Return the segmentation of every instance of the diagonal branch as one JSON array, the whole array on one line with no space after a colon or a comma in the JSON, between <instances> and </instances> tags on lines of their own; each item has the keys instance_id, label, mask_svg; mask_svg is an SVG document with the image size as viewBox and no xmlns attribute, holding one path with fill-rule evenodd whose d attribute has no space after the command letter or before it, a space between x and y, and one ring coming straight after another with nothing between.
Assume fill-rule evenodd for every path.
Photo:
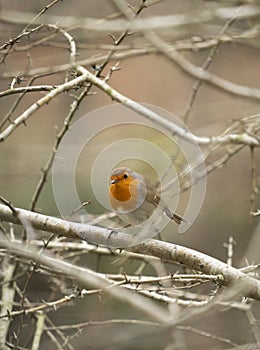
<instances>
[{"instance_id":1,"label":"diagonal branch","mask_svg":"<svg viewBox=\"0 0 260 350\"><path fill-rule=\"evenodd\" d=\"M70 81L60 85L51 91L45 96L40 99L33 104L10 124L0 135L0 142L5 140L9 135L13 133L18 126L23 123L37 110L48 103L55 97L60 94L86 82L86 81L98 87L112 98L127 107L150 120L158 125L160 125L169 131L187 141L192 143L196 143L201 146L221 144L242 144L259 147L260 146L260 142L258 138L246 132L239 134L230 134L215 136L200 137L172 122L163 118L159 115L146 107L138 103L117 91L105 82L81 66L77 66L77 71L81 75ZM260 97L260 91L259 93L259 99Z\"/></svg>"},{"instance_id":2,"label":"diagonal branch","mask_svg":"<svg viewBox=\"0 0 260 350\"><path fill-rule=\"evenodd\" d=\"M187 141L192 143L196 143L201 146L213 145L220 144L245 144L255 146L260 146L260 141L255 137L250 135L245 132L240 134L231 134L215 136L201 137L195 135L189 131L168 120L163 118L159 115L146 107L138 103L117 91L105 82L100 79L88 71L84 67L80 66L77 69L80 73L87 76L86 80L90 82L101 89L113 99L121 103L128 108L134 111L150 120L155 123L163 127L167 130ZM260 89L259 91L259 99L260 97Z\"/></svg>"},{"instance_id":3,"label":"diagonal branch","mask_svg":"<svg viewBox=\"0 0 260 350\"><path fill-rule=\"evenodd\" d=\"M87 77L86 74L82 74L82 75L65 83L60 85L52 90L47 94L43 97L38 100L34 103L18 117L1 133L0 134L0 142L5 140L8 136L14 132L17 127L23 123L25 123L28 118L35 112L40 108L47 104L54 98L58 95L62 93L70 90L79 85L80 85L85 82Z\"/></svg>"},{"instance_id":4,"label":"diagonal branch","mask_svg":"<svg viewBox=\"0 0 260 350\"><path fill-rule=\"evenodd\" d=\"M134 298L131 292L125 289L119 288L119 286L115 284L111 284L108 280L97 273L87 268L83 268L52 257L45 254L41 254L31 247L5 240L6 241L1 241L0 246L12 253L27 259L31 259L42 265L47 266L52 269L58 270L67 276L76 280L84 286L91 286L95 288L101 288L112 296L137 308L145 314L162 323L169 323L169 314L160 306L158 306L147 299L139 295L135 295Z\"/></svg>"},{"instance_id":5,"label":"diagonal branch","mask_svg":"<svg viewBox=\"0 0 260 350\"><path fill-rule=\"evenodd\" d=\"M188 248L173 244L152 239L148 240L144 243L134 246L129 246L133 242L130 236L124 233L118 232L111 236L111 230L104 228L97 227L85 224L74 223L53 217L40 214L21 209L15 208L19 214L19 218L22 218L27 221L36 229L50 232L54 234L78 239L82 239L95 244L109 245L116 247L126 246L126 249L136 253L159 257L163 261L176 262L207 274L218 275L222 275L224 279L223 285L234 288L236 292L260 301L260 281L257 280L245 274L241 271L214 258L202 253ZM21 225L21 223L17 216L14 216L10 208L4 205L0 205L0 220L10 222ZM0 247L7 247L8 242L4 241L0 241Z\"/></svg>"},{"instance_id":6,"label":"diagonal branch","mask_svg":"<svg viewBox=\"0 0 260 350\"><path fill-rule=\"evenodd\" d=\"M198 67L192 63L182 55L175 50L172 50L170 45L165 42L155 33L150 32L146 32L145 35L148 40L153 43L158 50L159 51L164 54L166 58L178 65L184 72L201 81L209 84L220 90L228 93L231 95L258 100L260 99L260 89L237 84L220 77L205 70L200 67Z\"/></svg>"}]
</instances>

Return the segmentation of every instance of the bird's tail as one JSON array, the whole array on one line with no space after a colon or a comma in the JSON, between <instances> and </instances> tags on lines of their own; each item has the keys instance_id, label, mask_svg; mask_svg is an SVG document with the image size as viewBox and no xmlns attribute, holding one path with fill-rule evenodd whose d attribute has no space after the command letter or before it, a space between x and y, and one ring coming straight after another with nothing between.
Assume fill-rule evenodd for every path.
<instances>
[{"instance_id":1,"label":"bird's tail","mask_svg":"<svg viewBox=\"0 0 260 350\"><path fill-rule=\"evenodd\" d=\"M169 208L165 207L163 210L168 217L172 220L175 221L179 226L182 222L189 223L186 220L177 214L172 212Z\"/></svg>"}]
</instances>

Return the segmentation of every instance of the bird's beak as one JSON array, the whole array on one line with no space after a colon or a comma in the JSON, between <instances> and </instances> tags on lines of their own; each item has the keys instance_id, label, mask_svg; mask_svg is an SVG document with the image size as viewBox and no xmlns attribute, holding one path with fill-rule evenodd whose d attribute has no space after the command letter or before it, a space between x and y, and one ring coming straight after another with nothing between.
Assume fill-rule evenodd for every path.
<instances>
[{"instance_id":1,"label":"bird's beak","mask_svg":"<svg viewBox=\"0 0 260 350\"><path fill-rule=\"evenodd\" d=\"M110 183L112 184L115 184L119 182L119 180L115 179L113 181L112 179Z\"/></svg>"}]
</instances>

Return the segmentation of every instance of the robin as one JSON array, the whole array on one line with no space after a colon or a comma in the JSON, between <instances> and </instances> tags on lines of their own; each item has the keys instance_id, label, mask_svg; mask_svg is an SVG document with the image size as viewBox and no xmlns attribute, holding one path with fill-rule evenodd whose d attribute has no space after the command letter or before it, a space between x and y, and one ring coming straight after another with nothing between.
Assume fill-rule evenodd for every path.
<instances>
[{"instance_id":1,"label":"robin","mask_svg":"<svg viewBox=\"0 0 260 350\"><path fill-rule=\"evenodd\" d=\"M142 175L126 167L120 167L115 169L111 172L110 179L109 195L111 207L126 224L135 225L139 225L150 217L156 208L160 208L171 220L175 221L178 225L185 221L182 217L177 214L172 212L162 201L160 197L160 193L157 192L155 186L147 179Z\"/></svg>"}]
</instances>

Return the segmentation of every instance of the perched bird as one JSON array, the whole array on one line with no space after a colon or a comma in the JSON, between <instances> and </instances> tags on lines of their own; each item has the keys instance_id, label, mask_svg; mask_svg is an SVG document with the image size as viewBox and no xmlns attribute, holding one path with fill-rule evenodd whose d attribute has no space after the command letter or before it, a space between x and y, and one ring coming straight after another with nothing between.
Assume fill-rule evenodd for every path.
<instances>
[{"instance_id":1,"label":"perched bird","mask_svg":"<svg viewBox=\"0 0 260 350\"><path fill-rule=\"evenodd\" d=\"M126 167L120 167L115 169L111 172L110 179L109 195L111 207L124 222L133 226L140 224L146 220L152 215L156 208L160 208L171 220L175 221L178 225L187 221L177 214L172 212L160 198L160 193L157 192L155 186L147 179L142 175Z\"/></svg>"}]
</instances>

